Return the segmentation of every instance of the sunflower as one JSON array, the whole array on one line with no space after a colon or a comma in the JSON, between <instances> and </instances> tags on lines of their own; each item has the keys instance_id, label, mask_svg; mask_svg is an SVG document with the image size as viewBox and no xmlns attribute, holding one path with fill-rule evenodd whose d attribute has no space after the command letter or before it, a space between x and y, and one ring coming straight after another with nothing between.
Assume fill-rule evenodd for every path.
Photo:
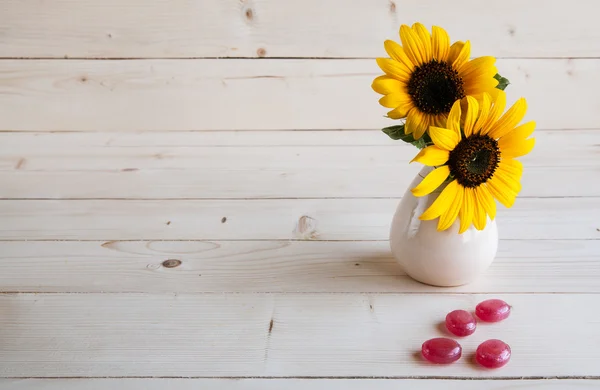
<instances>
[{"instance_id":1,"label":"sunflower","mask_svg":"<svg viewBox=\"0 0 600 390\"><path fill-rule=\"evenodd\" d=\"M376 78L371 85L375 92L384 95L379 101L382 106L394 109L388 112L388 117L395 119L406 118L405 127L405 134L413 133L413 139L420 139L430 126L443 126L454 102L470 95L480 100L486 91L494 98L497 93L498 80L494 78L497 72L494 57L486 56L470 60L470 42L457 41L450 46L450 40L446 30L433 25L432 34L420 23L416 23L411 27L402 24L399 32L402 45L387 39L384 44L386 51L391 58L378 58L377 63L385 74Z\"/></svg>"},{"instance_id":2,"label":"sunflower","mask_svg":"<svg viewBox=\"0 0 600 390\"><path fill-rule=\"evenodd\" d=\"M526 101L522 97L505 113L500 117L506 105L506 94L501 90L493 101L489 94L484 94L481 103L469 95L464 100L466 111L461 119L461 101L456 101L451 108L445 128L433 126L428 130L434 144L421 150L413 160L428 166L436 167L412 191L413 195L420 197L427 195L445 183L447 184L438 197L426 211L420 216L420 220L432 220L439 217L438 230L447 230L459 217L460 221L459 233L464 233L472 223L478 230L484 230L488 215L492 221L497 213L494 198L508 208L512 207L521 188L520 181L523 170L522 163L515 159L530 152L535 144L535 139L529 137L533 132L536 125L533 121L517 126L526 113Z\"/></svg>"}]
</instances>

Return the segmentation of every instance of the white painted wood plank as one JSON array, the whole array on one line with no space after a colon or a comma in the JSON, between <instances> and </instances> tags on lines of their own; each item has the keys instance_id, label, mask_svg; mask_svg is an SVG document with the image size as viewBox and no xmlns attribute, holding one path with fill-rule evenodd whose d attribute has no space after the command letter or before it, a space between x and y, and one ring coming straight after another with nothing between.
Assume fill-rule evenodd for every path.
<instances>
[{"instance_id":1,"label":"white painted wood plank","mask_svg":"<svg viewBox=\"0 0 600 390\"><path fill-rule=\"evenodd\" d=\"M372 80L381 73L374 60L144 60L102 61L6 60L0 62L0 130L62 130L105 131L140 130L239 130L326 129L378 129L398 122L384 118L386 110L377 103L379 97L370 87ZM536 120L540 129L597 128L600 121L600 105L595 87L600 80L600 59L506 59L498 61L498 70L514 83L507 91L511 103L521 96L527 97L529 108L526 119ZM560 90L560 99L555 92ZM30 114L35 106L35 115Z\"/></svg>"},{"instance_id":2,"label":"white painted wood plank","mask_svg":"<svg viewBox=\"0 0 600 390\"><path fill-rule=\"evenodd\" d=\"M52 149L63 145L67 142L77 147L95 148L108 147L172 148L187 147L228 147L319 146L391 146L398 145L398 141L392 140L379 130L362 130L275 131L267 130L239 131L178 131L174 130L158 131L82 132L0 132L0 140L3 150L27 145L32 148L41 150L45 147ZM560 133L596 131L600 129L587 130L583 129L553 130ZM537 130L536 133L547 130Z\"/></svg>"},{"instance_id":3,"label":"white painted wood plank","mask_svg":"<svg viewBox=\"0 0 600 390\"><path fill-rule=\"evenodd\" d=\"M388 240L389 226L400 199L282 199L278 200L176 200L8 200L0 201L0 239L7 240L56 239L85 240L203 240L298 239L321 240ZM600 237L600 198L519 198L511 210L499 206L497 219L500 237L504 239L596 239ZM224 216L228 221L222 223Z\"/></svg>"},{"instance_id":4,"label":"white painted wood plank","mask_svg":"<svg viewBox=\"0 0 600 390\"><path fill-rule=\"evenodd\" d=\"M343 145L343 139L353 137L353 131L305 131L305 138L311 137L311 145L260 145L238 146L197 145L206 132L191 132L157 133L163 138L169 138L170 145L145 146L151 143L156 133L145 133L137 138L139 145L113 145L112 133L90 133L96 136L103 135L104 142L100 145L90 145L85 133L4 133L0 140L3 144L0 149L0 171L13 171L20 163L19 170L45 172L54 170L61 171L85 170L89 171L102 170L110 171L133 167L170 170L189 168L233 169L244 170L283 169L297 168L299 164L308 168L342 168L359 169L371 166L379 168L391 162L398 168L409 166L409 161L418 153L418 149L401 141L384 145ZM577 167L600 166L597 157L600 147L600 130L542 131L532 134L537 144L530 154L520 158L527 166L546 167ZM334 135L340 140L338 145L319 144L322 136L329 137L332 143ZM215 132L222 135L222 142L226 143L235 138L232 132ZM387 137L383 132L371 131L372 139ZM269 133L293 133L289 131Z\"/></svg>"},{"instance_id":5,"label":"white painted wood plank","mask_svg":"<svg viewBox=\"0 0 600 390\"><path fill-rule=\"evenodd\" d=\"M136 134L116 133L4 133L0 135L0 190L1 198L134 198L138 199L189 198L306 198L329 197L400 197L422 166L408 163L417 154L417 149L400 142L387 142L388 137L379 131L364 131L350 132L336 131L276 132L162 132ZM575 130L571 131L537 131L536 136L536 149L522 160L526 167L522 181L524 197L600 196L600 182L589 178L600 176L600 163L597 158L600 142L600 130ZM367 145L353 145L350 140L356 136ZM247 134L262 139L266 145L260 147L257 139L249 140ZM289 146L293 142L298 142L299 146Z\"/></svg>"},{"instance_id":6,"label":"white painted wood plank","mask_svg":"<svg viewBox=\"0 0 600 390\"><path fill-rule=\"evenodd\" d=\"M134 199L186 199L305 198L384 198L401 196L420 168L415 165L403 167L391 164L384 167L357 168L353 169L327 168L272 169L260 171L229 170L225 171L197 168L174 170L165 170L130 168L113 171L92 171L0 172L0 198L19 199L111 199L123 198ZM600 177L600 167L559 167L553 168L527 167L521 182L523 186L520 197L563 197L600 196L600 182L591 178Z\"/></svg>"},{"instance_id":7,"label":"white painted wood plank","mask_svg":"<svg viewBox=\"0 0 600 390\"><path fill-rule=\"evenodd\" d=\"M533 1L506 0L502 2L481 4L469 0L422 2L414 0L354 0L351 6L342 0L306 0L301 3L284 3L274 0L235 1L231 0L151 0L109 0L98 3L91 0L55 0L49 3L30 0L4 0L0 5L0 20L3 27L0 51L4 57L26 57L212 57L373 57L383 55L383 39L396 39L399 24L420 21L427 25L436 24L447 28L453 40L472 40L475 55L539 57L550 56L600 56L600 32L596 27L596 3L592 0L575 0L569 3L568 17L565 17L565 3L559 0Z\"/></svg>"},{"instance_id":8,"label":"white painted wood plank","mask_svg":"<svg viewBox=\"0 0 600 390\"><path fill-rule=\"evenodd\" d=\"M49 153L62 147L65 154L77 152L64 147L68 144L74 148L86 148L91 150L111 148L122 148L126 150L134 148L157 148L163 150L177 150L181 148L226 147L323 147L346 146L390 146L399 147L405 143L392 140L379 129L363 130L315 130L303 131L299 130L285 131L260 130L244 131L178 131L174 130L160 131L127 131L123 129L117 132L86 132L82 131L62 132L0 132L0 152L6 153L15 148L24 148ZM538 143L535 150L553 148L562 144L569 156L574 149L585 148L586 153L595 149L588 143L596 143L600 132L600 128L590 129L572 129L550 130L537 128L533 134ZM562 164L571 164L568 160Z\"/></svg>"},{"instance_id":9,"label":"white painted wood plank","mask_svg":"<svg viewBox=\"0 0 600 390\"><path fill-rule=\"evenodd\" d=\"M14 377L121 376L322 376L384 377L389 376L505 377L598 375L600 334L597 330L600 313L592 309L598 303L596 294L558 294L494 295L512 304L512 316L504 322L490 325L480 324L474 335L461 341L465 357L453 365L440 367L423 363L418 354L422 341L441 335L438 326L448 312L458 308L473 309L477 303L492 295L448 295L388 294L384 295L334 294L202 294L198 295L82 294L7 294L0 296L0 325L3 336L3 347L0 351L0 375ZM502 339L511 345L513 355L510 363L501 370L482 370L472 363L472 355L478 343L490 338Z\"/></svg>"},{"instance_id":10,"label":"white painted wood plank","mask_svg":"<svg viewBox=\"0 0 600 390\"><path fill-rule=\"evenodd\" d=\"M154 378L150 379L0 379L0 386L6 390L165 390L268 390L368 390L396 390L400 389L421 390L505 390L509 389L562 390L596 389L600 388L600 382L596 380L561 379L547 380L461 380L407 379L165 379Z\"/></svg>"},{"instance_id":11,"label":"white painted wood plank","mask_svg":"<svg viewBox=\"0 0 600 390\"><path fill-rule=\"evenodd\" d=\"M497 257L488 272L478 280L465 286L441 289L417 283L407 277L391 255L388 242L285 242L279 241L209 242L189 241L113 242L95 241L88 242L56 241L0 242L0 262L3 266L0 275L0 292L178 292L182 293L215 292L365 292L507 293L526 292L600 293L600 240L501 240ZM167 260L179 260L181 264L172 269L162 265Z\"/></svg>"}]
</instances>

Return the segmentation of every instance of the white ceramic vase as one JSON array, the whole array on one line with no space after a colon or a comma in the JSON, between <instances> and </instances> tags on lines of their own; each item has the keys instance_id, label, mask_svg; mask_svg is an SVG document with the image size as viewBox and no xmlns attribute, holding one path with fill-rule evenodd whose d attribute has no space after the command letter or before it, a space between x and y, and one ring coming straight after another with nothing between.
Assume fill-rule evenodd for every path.
<instances>
[{"instance_id":1,"label":"white ceramic vase","mask_svg":"<svg viewBox=\"0 0 600 390\"><path fill-rule=\"evenodd\" d=\"M390 244L393 255L409 276L418 281L427 284L446 287L463 285L471 282L481 275L491 264L496 256L498 244L498 234L496 222L488 218L485 229L481 231L472 226L462 234L458 233L460 223L458 218L451 228L444 231L437 231L438 219L430 221L421 221L419 217L441 193L442 187L427 196L417 198L409 190L419 184L433 168L425 167L415 177L400 202L393 218L390 231Z\"/></svg>"}]
</instances>

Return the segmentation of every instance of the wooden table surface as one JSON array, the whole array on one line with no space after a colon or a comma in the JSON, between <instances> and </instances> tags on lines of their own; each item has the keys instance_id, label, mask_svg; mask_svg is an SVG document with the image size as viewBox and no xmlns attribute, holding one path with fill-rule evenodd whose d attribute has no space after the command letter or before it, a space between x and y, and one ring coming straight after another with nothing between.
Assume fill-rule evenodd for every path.
<instances>
[{"instance_id":1,"label":"wooden table surface","mask_svg":"<svg viewBox=\"0 0 600 390\"><path fill-rule=\"evenodd\" d=\"M595 0L505 0L501 2L388 0L306 0L294 3L271 0L3 0L0 4L0 362L0 388L12 390L199 389L248 390L355 390L600 389L600 41ZM380 72L373 58L384 55L383 40L396 39L399 25L416 21L445 27L453 40L472 40L473 56L494 55L501 74L510 79L509 102L523 95L530 105L526 119L537 121L536 149L524 159L523 190L513 209L499 208L500 245L497 258L483 278L459 288L436 288L411 281L392 258L387 238L395 206L420 167L408 164L417 149L388 139L379 129L390 124L369 85ZM514 307L509 319L496 325L481 324L475 334L461 341L465 357L449 367L426 364L419 355L421 343L444 334L441 324L449 310L470 309L486 298L502 298ZM501 338L512 346L513 360L501 370L485 371L472 362L475 347L487 338Z\"/></svg>"}]
</instances>

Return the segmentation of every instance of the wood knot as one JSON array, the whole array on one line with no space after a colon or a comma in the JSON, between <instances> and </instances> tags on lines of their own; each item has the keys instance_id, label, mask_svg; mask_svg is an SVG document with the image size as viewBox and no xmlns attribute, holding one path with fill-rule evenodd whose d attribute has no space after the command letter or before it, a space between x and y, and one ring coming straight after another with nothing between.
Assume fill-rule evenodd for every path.
<instances>
[{"instance_id":1,"label":"wood knot","mask_svg":"<svg viewBox=\"0 0 600 390\"><path fill-rule=\"evenodd\" d=\"M162 262L162 266L166 268L174 268L180 266L182 263L183 262L177 259L169 259Z\"/></svg>"},{"instance_id":2,"label":"wood knot","mask_svg":"<svg viewBox=\"0 0 600 390\"><path fill-rule=\"evenodd\" d=\"M246 19L250 21L252 21L254 17L254 14L252 9L251 8L247 8L245 12Z\"/></svg>"},{"instance_id":3,"label":"wood knot","mask_svg":"<svg viewBox=\"0 0 600 390\"><path fill-rule=\"evenodd\" d=\"M391 13L395 13L396 11L396 6L395 2L391 1L390 0L389 8Z\"/></svg>"},{"instance_id":4,"label":"wood knot","mask_svg":"<svg viewBox=\"0 0 600 390\"><path fill-rule=\"evenodd\" d=\"M26 161L26 159L24 158L20 158L15 166L15 170L18 170L22 168Z\"/></svg>"},{"instance_id":5,"label":"wood knot","mask_svg":"<svg viewBox=\"0 0 600 390\"><path fill-rule=\"evenodd\" d=\"M228 218L224 217L221 219L221 223L226 223L227 219Z\"/></svg>"},{"instance_id":6,"label":"wood knot","mask_svg":"<svg viewBox=\"0 0 600 390\"><path fill-rule=\"evenodd\" d=\"M257 53L258 57L262 57L261 58L265 57L267 53L265 49L263 48L259 48L257 51Z\"/></svg>"},{"instance_id":7,"label":"wood knot","mask_svg":"<svg viewBox=\"0 0 600 390\"><path fill-rule=\"evenodd\" d=\"M84 83L88 81L88 78L85 76L81 76L80 78L80 82Z\"/></svg>"},{"instance_id":8,"label":"wood knot","mask_svg":"<svg viewBox=\"0 0 600 390\"><path fill-rule=\"evenodd\" d=\"M311 217L307 216L303 216L299 218L299 219L294 232L298 238L307 239L315 239L320 235L317 231L317 220Z\"/></svg>"}]
</instances>

